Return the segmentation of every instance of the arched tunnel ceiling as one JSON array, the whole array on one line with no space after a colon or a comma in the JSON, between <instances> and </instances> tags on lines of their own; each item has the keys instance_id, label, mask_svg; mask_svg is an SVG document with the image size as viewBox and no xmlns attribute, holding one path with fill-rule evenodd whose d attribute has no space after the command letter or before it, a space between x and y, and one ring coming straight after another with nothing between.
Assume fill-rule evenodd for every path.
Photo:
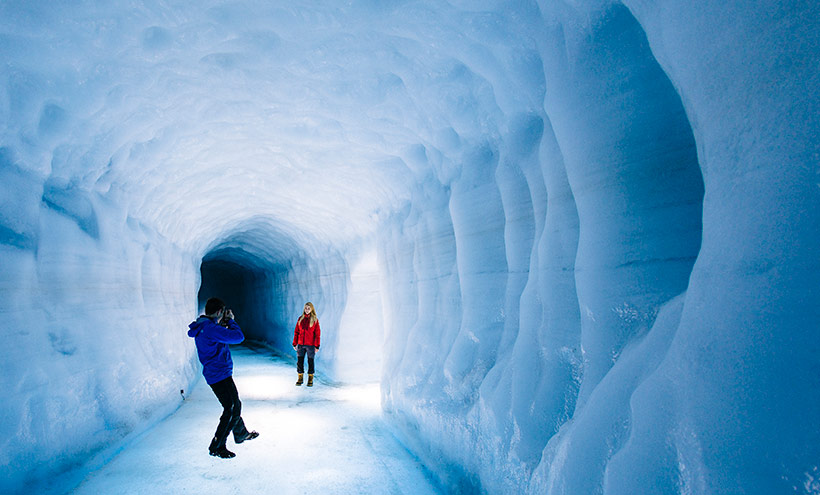
<instances>
[{"instance_id":1,"label":"arched tunnel ceiling","mask_svg":"<svg viewBox=\"0 0 820 495\"><path fill-rule=\"evenodd\" d=\"M254 217L227 229L208 246L203 261L218 260L228 261L252 270L276 272L286 270L295 263L303 261L305 257L317 253L317 240L304 230L300 231L293 227L295 234L290 234L273 220L265 217Z\"/></svg>"},{"instance_id":2,"label":"arched tunnel ceiling","mask_svg":"<svg viewBox=\"0 0 820 495\"><path fill-rule=\"evenodd\" d=\"M503 132L506 116L540 111L543 99L542 69L530 28L540 16L534 7L481 12L462 11L447 2L277 2L275 6L266 1L173 3L143 2L129 6L17 1L0 5L0 17L6 18L0 38L9 85L0 111L9 115L2 137L9 154L46 178L107 196L126 207L127 213L180 245L201 252L220 235L253 217L267 217L276 222L285 237L311 236L329 243L369 234L382 216L399 207L411 197L411 186L432 175L445 182L459 173L462 154Z\"/></svg>"}]
</instances>

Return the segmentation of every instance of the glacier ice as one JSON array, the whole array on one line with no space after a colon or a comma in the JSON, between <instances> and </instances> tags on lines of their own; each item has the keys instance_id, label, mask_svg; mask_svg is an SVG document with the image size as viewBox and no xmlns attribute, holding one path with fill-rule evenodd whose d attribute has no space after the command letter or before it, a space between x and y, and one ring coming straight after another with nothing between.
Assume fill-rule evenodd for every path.
<instances>
[{"instance_id":1,"label":"glacier ice","mask_svg":"<svg viewBox=\"0 0 820 495\"><path fill-rule=\"evenodd\" d=\"M318 364L329 379L353 383L380 381L384 419L450 491L504 493L818 493L820 356L816 336L820 311L820 102L820 4L811 0L655 1L447 1L166 2L155 0L126 5L11 0L0 3L0 191L0 308L6 345L0 360L0 384L7 395L0 408L0 489L21 492L43 479L83 467L83 460L145 430L179 406L181 388L188 391L200 376L194 350L184 331L208 296L220 295L233 307L249 338L286 350L300 305L312 300L322 318L323 346Z\"/></svg>"}]
</instances>

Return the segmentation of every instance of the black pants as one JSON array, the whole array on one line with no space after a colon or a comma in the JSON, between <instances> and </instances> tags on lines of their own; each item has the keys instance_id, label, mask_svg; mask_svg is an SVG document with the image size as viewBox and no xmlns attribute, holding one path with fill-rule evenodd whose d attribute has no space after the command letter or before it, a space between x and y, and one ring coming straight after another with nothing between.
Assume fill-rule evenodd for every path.
<instances>
[{"instance_id":1,"label":"black pants","mask_svg":"<svg viewBox=\"0 0 820 495\"><path fill-rule=\"evenodd\" d=\"M299 345L297 347L297 373L304 373L304 363L305 355L307 355L308 365L308 374L314 374L314 366L315 346Z\"/></svg>"},{"instance_id":2,"label":"black pants","mask_svg":"<svg viewBox=\"0 0 820 495\"><path fill-rule=\"evenodd\" d=\"M242 442L249 434L241 417L241 403L239 399L238 391L231 376L210 386L223 407L223 411L214 437L209 448L212 450L225 446L228 435L232 430L235 441Z\"/></svg>"}]
</instances>

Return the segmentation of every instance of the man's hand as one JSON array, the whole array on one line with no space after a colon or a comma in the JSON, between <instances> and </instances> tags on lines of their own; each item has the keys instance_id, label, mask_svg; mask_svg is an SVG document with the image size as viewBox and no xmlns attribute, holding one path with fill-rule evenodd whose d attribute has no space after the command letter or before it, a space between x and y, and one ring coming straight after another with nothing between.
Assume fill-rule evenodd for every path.
<instances>
[{"instance_id":1,"label":"man's hand","mask_svg":"<svg viewBox=\"0 0 820 495\"><path fill-rule=\"evenodd\" d=\"M225 316L229 319L234 319L234 315L231 309L228 309Z\"/></svg>"}]
</instances>

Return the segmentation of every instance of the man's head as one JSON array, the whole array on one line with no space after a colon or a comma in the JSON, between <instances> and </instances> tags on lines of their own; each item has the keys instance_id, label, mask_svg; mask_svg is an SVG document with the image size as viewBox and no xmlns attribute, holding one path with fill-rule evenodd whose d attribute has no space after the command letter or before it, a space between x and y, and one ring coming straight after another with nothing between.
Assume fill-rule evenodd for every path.
<instances>
[{"instance_id":1,"label":"man's head","mask_svg":"<svg viewBox=\"0 0 820 495\"><path fill-rule=\"evenodd\" d=\"M225 303L221 300L217 298L210 298L206 301L205 310L205 316L216 316L219 311L225 308Z\"/></svg>"}]
</instances>

